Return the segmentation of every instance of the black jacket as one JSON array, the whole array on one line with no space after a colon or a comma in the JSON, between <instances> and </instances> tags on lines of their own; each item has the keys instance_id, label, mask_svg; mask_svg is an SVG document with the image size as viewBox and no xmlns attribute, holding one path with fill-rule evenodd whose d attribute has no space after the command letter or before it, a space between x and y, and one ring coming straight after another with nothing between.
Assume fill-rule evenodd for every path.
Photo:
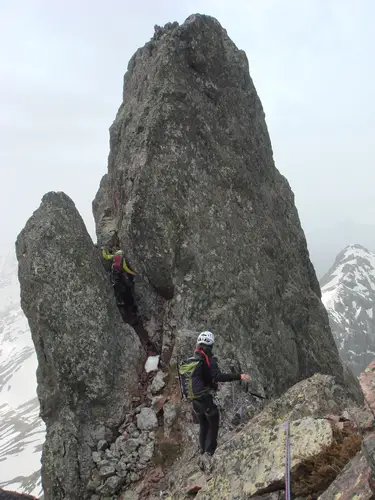
<instances>
[{"instance_id":1,"label":"black jacket","mask_svg":"<svg viewBox=\"0 0 375 500\"><path fill-rule=\"evenodd\" d=\"M241 374L230 373L222 373L219 367L217 358L209 351L204 353L203 352L195 351L194 356L202 360L203 362L199 370L194 374L193 383L193 392L199 394L206 388L208 393L210 389L217 390L219 382L229 382L241 380Z\"/></svg>"}]
</instances>

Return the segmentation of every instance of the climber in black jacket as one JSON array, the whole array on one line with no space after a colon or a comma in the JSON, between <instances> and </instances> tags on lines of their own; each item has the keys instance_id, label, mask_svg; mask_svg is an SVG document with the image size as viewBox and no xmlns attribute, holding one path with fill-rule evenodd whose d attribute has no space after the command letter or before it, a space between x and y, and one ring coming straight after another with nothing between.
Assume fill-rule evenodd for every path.
<instances>
[{"instance_id":1,"label":"climber in black jacket","mask_svg":"<svg viewBox=\"0 0 375 500\"><path fill-rule=\"evenodd\" d=\"M192 391L194 394L193 403L193 409L198 418L200 427L199 440L201 457L199 461L199 466L207 471L211 468L211 459L217 447L217 439L219 427L219 413L218 408L213 399L211 392L218 390L218 383L235 381L239 380L250 381L249 375L245 374L229 374L221 373L217 360L213 355L212 350L214 342L214 336L211 332L205 331L198 336L194 357L202 359L203 363L194 372L192 379Z\"/></svg>"}]
</instances>

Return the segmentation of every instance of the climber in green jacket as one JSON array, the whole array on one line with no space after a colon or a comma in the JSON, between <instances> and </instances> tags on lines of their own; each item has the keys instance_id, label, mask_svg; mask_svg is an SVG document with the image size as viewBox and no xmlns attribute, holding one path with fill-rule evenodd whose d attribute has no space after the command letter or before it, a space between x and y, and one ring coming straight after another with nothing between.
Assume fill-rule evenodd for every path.
<instances>
[{"instance_id":1,"label":"climber in green jacket","mask_svg":"<svg viewBox=\"0 0 375 500\"><path fill-rule=\"evenodd\" d=\"M136 274L131 268L125 257L123 250L119 249L113 249L111 253L106 247L101 247L103 260L112 262L110 271L111 275L111 279L114 289L117 305L125 307L128 313L129 320L137 315L137 309L135 301L134 286L134 277Z\"/></svg>"}]
</instances>

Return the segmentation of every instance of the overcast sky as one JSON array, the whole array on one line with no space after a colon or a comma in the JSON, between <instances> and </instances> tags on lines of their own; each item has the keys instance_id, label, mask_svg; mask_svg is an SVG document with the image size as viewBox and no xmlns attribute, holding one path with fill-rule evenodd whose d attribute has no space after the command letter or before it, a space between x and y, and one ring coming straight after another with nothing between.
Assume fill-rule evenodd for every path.
<instances>
[{"instance_id":1,"label":"overcast sky","mask_svg":"<svg viewBox=\"0 0 375 500\"><path fill-rule=\"evenodd\" d=\"M372 150L375 134L375 2L371 0L208 0L180 2L175 0L145 0L138 2L122 0L14 0L0 3L0 182L1 236L5 244L11 244L47 190L62 190L72 197L93 235L91 203L107 165L109 128L121 103L123 75L131 55L152 37L154 24L162 25L171 21L183 22L190 14L197 12L216 16L238 47L246 51L252 76L265 110L277 167L287 177L296 196L296 202L314 262L320 272L344 245L356 242L375 247L375 171Z\"/></svg>"}]
</instances>

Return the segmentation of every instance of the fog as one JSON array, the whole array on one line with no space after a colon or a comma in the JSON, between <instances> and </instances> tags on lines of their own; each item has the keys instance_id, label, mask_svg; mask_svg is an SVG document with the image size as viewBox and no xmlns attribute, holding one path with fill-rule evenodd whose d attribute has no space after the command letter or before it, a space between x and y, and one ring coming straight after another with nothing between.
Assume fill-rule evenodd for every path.
<instances>
[{"instance_id":1,"label":"fog","mask_svg":"<svg viewBox=\"0 0 375 500\"><path fill-rule=\"evenodd\" d=\"M62 2L14 0L0 5L0 104L1 234L4 247L11 245L46 191L65 191L75 202L93 236L91 203L107 165L109 128L121 103L123 75L131 55L152 37L154 25L176 20L181 23L192 13L198 12L216 16L238 47L247 52L251 74L264 107L277 167L291 184L313 261L319 275L328 269L337 253L347 244L358 242L375 250L375 198L373 194L375 171L371 154L375 125L374 48L375 34L373 27L375 5L372 1L276 0L191 1L186 3L161 0L157 2L98 1Z\"/></svg>"}]
</instances>

